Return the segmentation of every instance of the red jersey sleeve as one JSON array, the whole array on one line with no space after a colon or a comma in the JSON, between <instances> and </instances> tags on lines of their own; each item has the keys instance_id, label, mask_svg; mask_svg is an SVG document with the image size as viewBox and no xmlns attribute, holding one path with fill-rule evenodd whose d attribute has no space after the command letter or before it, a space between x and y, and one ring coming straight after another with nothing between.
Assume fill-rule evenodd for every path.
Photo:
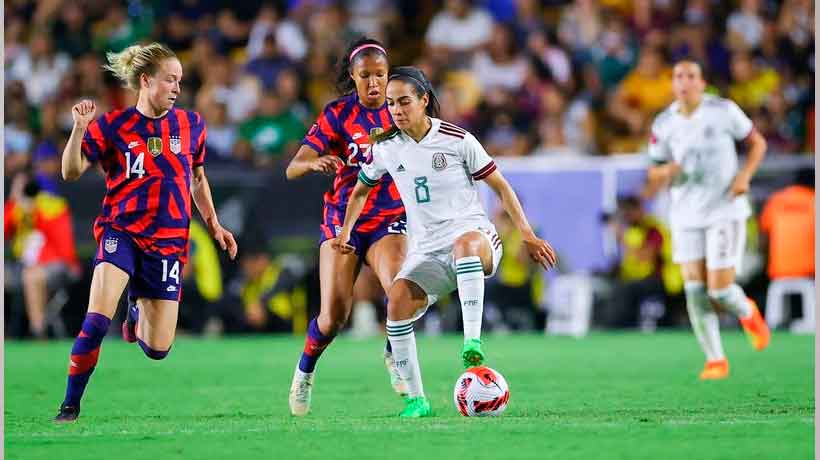
<instances>
[{"instance_id":1,"label":"red jersey sleeve","mask_svg":"<svg viewBox=\"0 0 820 460\"><path fill-rule=\"evenodd\" d=\"M81 150L88 160L92 162L97 162L102 160L109 146L108 139L109 137L106 131L108 114L94 120L89 124L82 141Z\"/></svg>"},{"instance_id":2,"label":"red jersey sleeve","mask_svg":"<svg viewBox=\"0 0 820 460\"><path fill-rule=\"evenodd\" d=\"M321 155L329 153L330 147L338 141L338 120L335 105L332 103L325 107L323 111L315 122L308 131L302 142L303 145L307 145L317 151Z\"/></svg>"},{"instance_id":3,"label":"red jersey sleeve","mask_svg":"<svg viewBox=\"0 0 820 460\"><path fill-rule=\"evenodd\" d=\"M197 128L196 132L192 132L192 136L197 135L196 139L192 139L195 143L196 147L193 154L193 167L198 167L204 165L206 154L206 147L207 127L204 118L199 113L195 113L197 121Z\"/></svg>"}]
</instances>

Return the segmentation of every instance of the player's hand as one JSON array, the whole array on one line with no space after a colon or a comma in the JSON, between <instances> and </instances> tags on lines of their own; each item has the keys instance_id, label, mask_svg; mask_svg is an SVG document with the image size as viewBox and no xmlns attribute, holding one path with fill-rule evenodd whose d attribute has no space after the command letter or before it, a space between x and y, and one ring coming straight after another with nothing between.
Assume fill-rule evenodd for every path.
<instances>
[{"instance_id":1,"label":"player's hand","mask_svg":"<svg viewBox=\"0 0 820 460\"><path fill-rule=\"evenodd\" d=\"M95 103L91 100L83 100L72 107L72 116L74 123L74 125L80 128L86 128L94 118L96 107Z\"/></svg>"},{"instance_id":2,"label":"player's hand","mask_svg":"<svg viewBox=\"0 0 820 460\"><path fill-rule=\"evenodd\" d=\"M311 162L309 167L310 171L316 172L327 175L332 176L336 174L336 171L344 165L343 161L338 157L330 155L325 155L317 158Z\"/></svg>"},{"instance_id":3,"label":"player's hand","mask_svg":"<svg viewBox=\"0 0 820 460\"><path fill-rule=\"evenodd\" d=\"M666 179L666 183L670 183L681 173L682 169L679 163L674 162L670 162L663 166L664 170L664 174Z\"/></svg>"},{"instance_id":4,"label":"player's hand","mask_svg":"<svg viewBox=\"0 0 820 460\"><path fill-rule=\"evenodd\" d=\"M333 240L331 244L334 249L345 255L353 253L355 251L355 247L350 244L350 235L345 232L340 232L339 236Z\"/></svg>"},{"instance_id":5,"label":"player's hand","mask_svg":"<svg viewBox=\"0 0 820 460\"><path fill-rule=\"evenodd\" d=\"M554 250L548 242L533 235L528 238L524 238L524 242L532 260L542 266L545 270L549 270L557 265L558 260Z\"/></svg>"},{"instance_id":6,"label":"player's hand","mask_svg":"<svg viewBox=\"0 0 820 460\"><path fill-rule=\"evenodd\" d=\"M746 174L740 171L736 176L730 188L730 196L733 198L745 194L749 191L751 178Z\"/></svg>"},{"instance_id":7,"label":"player's hand","mask_svg":"<svg viewBox=\"0 0 820 460\"><path fill-rule=\"evenodd\" d=\"M221 225L217 224L212 230L212 235L219 245L221 249L227 251L231 260L235 259L238 250L238 246L232 233L221 226Z\"/></svg>"}]
</instances>

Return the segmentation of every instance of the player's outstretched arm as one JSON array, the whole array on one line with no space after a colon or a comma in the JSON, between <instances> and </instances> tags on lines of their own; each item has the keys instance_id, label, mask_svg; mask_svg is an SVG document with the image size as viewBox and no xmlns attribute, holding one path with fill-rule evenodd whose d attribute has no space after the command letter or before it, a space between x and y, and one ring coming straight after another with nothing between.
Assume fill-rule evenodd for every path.
<instances>
[{"instance_id":1,"label":"player's outstretched arm","mask_svg":"<svg viewBox=\"0 0 820 460\"><path fill-rule=\"evenodd\" d=\"M532 260L547 269L557 266L557 257L554 250L547 241L541 239L536 236L524 213L523 209L514 191L498 169L483 179L493 190L501 201L503 207L515 225L522 234L526 246Z\"/></svg>"},{"instance_id":2,"label":"player's outstretched arm","mask_svg":"<svg viewBox=\"0 0 820 460\"><path fill-rule=\"evenodd\" d=\"M289 180L297 179L311 172L316 172L327 175L334 176L336 172L343 164L342 160L338 157L333 155L320 156L319 153L308 145L302 145L299 149L294 157L290 162L286 170L286 178Z\"/></svg>"},{"instance_id":3,"label":"player's outstretched arm","mask_svg":"<svg viewBox=\"0 0 820 460\"><path fill-rule=\"evenodd\" d=\"M62 156L62 176L64 180L70 181L78 179L89 167L91 163L82 154L81 150L83 138L89 125L94 118L96 107L93 101L89 100L83 100L72 107L73 127Z\"/></svg>"},{"instance_id":4,"label":"player's outstretched arm","mask_svg":"<svg viewBox=\"0 0 820 460\"><path fill-rule=\"evenodd\" d=\"M350 195L345 213L345 218L342 230L331 244L333 248L344 254L351 254L355 249L349 242L353 227L360 216L372 187L359 180Z\"/></svg>"},{"instance_id":5,"label":"player's outstretched arm","mask_svg":"<svg viewBox=\"0 0 820 460\"><path fill-rule=\"evenodd\" d=\"M730 190L730 196L735 197L747 193L749 189L751 180L757 170L765 155L767 147L767 143L764 137L757 131L753 130L746 141L749 147L746 162L736 175Z\"/></svg>"},{"instance_id":6,"label":"player's outstretched arm","mask_svg":"<svg viewBox=\"0 0 820 460\"><path fill-rule=\"evenodd\" d=\"M238 249L237 244L231 232L223 228L218 221L209 184L204 170L204 166L198 166L193 169L193 179L191 185L191 191L194 202L208 229L211 235L217 242L222 250L228 251L230 258L235 259Z\"/></svg>"}]
</instances>

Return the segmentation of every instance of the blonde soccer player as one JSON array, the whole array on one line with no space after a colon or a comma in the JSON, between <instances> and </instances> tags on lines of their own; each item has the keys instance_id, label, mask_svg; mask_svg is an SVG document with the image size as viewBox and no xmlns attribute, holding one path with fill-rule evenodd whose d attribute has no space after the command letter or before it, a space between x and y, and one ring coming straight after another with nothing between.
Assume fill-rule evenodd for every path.
<instances>
[{"instance_id":1,"label":"blonde soccer player","mask_svg":"<svg viewBox=\"0 0 820 460\"><path fill-rule=\"evenodd\" d=\"M431 85L421 70L411 67L398 67L392 71L387 84L386 99L394 124L390 129L376 137L367 162L362 167L348 203L343 227L332 245L343 254L353 253L356 249L351 233L373 189L383 180L393 180L405 206L408 222L409 253L388 293L388 316L386 328L398 369L407 386L406 408L399 415L405 417L424 417L432 414L429 402L425 397L417 354L413 323L440 297L458 289L464 328L464 340L461 357L465 367L480 366L485 359L480 340L484 295L484 280L495 273L502 255L501 240L479 201L477 181L484 180L500 198L502 205L523 235L531 257L546 268L556 265L556 256L550 245L535 235L514 192L493 161L473 135L457 126L437 118L438 104Z\"/></svg>"},{"instance_id":2,"label":"blonde soccer player","mask_svg":"<svg viewBox=\"0 0 820 460\"><path fill-rule=\"evenodd\" d=\"M135 305L129 310L121 331L125 340L139 345L148 358L161 361L169 354L175 335L181 292L183 267L187 258L192 201L207 224L209 233L233 259L238 251L235 239L218 221L204 168L206 129L205 121L199 113L174 107L181 90L182 67L174 52L159 43L131 46L119 53L109 53L107 69L139 95L136 105L106 113L95 119L96 106L92 100L81 101L72 108L74 125L62 157L62 174L65 180L75 180L93 165L99 165L106 176L106 191L101 211L94 224L94 235L98 245L95 258L87 314L71 351L65 397L54 421L61 423L75 421L79 415L81 399L98 361L102 343L126 286Z\"/></svg>"},{"instance_id":3,"label":"blonde soccer player","mask_svg":"<svg viewBox=\"0 0 820 460\"><path fill-rule=\"evenodd\" d=\"M670 217L674 261L680 265L685 282L686 304L692 328L706 357L706 363L700 375L701 380L723 379L729 376L729 364L722 347L716 306L737 316L756 350L763 350L769 345L770 333L755 304L735 281L745 246L745 222L752 212L747 196L751 180L765 154L767 142L754 128L752 122L736 104L730 100L703 93L706 85L700 64L692 60L681 60L674 67L672 84L676 100L654 119L648 153L654 165L649 168L648 186L652 191L668 186L670 193ZM740 166L735 146L735 141L743 141L748 148L747 160Z\"/></svg>"}]
</instances>

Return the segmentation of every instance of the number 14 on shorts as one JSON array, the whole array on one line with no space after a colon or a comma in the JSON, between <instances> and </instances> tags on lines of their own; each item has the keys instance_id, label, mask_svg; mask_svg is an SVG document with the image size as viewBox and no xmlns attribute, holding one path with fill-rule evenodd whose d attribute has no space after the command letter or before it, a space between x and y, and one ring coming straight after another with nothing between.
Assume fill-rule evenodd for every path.
<instances>
[{"instance_id":1,"label":"number 14 on shorts","mask_svg":"<svg viewBox=\"0 0 820 460\"><path fill-rule=\"evenodd\" d=\"M179 261L175 260L170 264L168 259L162 259L163 274L162 275L162 282L167 282L169 278L173 279L177 285L179 282ZM171 266L169 270L169 265Z\"/></svg>"}]
</instances>

